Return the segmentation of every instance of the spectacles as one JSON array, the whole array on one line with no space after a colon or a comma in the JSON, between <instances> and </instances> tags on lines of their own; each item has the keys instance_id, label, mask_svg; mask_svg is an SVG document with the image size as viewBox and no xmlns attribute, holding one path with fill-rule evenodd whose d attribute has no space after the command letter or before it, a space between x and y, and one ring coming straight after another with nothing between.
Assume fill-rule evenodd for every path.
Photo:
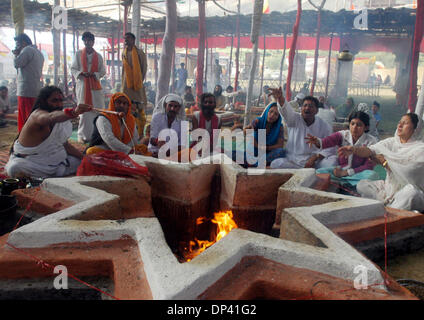
<instances>
[{"instance_id":1,"label":"spectacles","mask_svg":"<svg viewBox=\"0 0 424 320\"><path fill-rule=\"evenodd\" d=\"M56 98L49 100L53 103L57 103L62 102L65 100L62 98Z\"/></svg>"}]
</instances>

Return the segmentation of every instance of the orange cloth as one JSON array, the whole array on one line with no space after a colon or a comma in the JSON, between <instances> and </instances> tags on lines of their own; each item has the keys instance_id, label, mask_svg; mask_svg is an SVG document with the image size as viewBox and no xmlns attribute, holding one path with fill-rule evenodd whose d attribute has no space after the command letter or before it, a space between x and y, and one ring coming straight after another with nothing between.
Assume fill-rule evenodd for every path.
<instances>
[{"instance_id":1,"label":"orange cloth","mask_svg":"<svg viewBox=\"0 0 424 320\"><path fill-rule=\"evenodd\" d=\"M128 88L131 88L137 91L141 89L143 84L143 77L141 71L139 59L137 51L135 47L133 47L131 52L132 68L128 61L128 55L127 48L124 49L123 60L123 65L126 78L125 80Z\"/></svg>"},{"instance_id":2,"label":"orange cloth","mask_svg":"<svg viewBox=\"0 0 424 320\"><path fill-rule=\"evenodd\" d=\"M146 156L152 156L152 152L151 154L147 149L147 146L141 144L136 146L136 154L140 154ZM92 146L94 147L91 147L86 150L86 154L89 155L96 154L107 150L97 146Z\"/></svg>"},{"instance_id":3,"label":"orange cloth","mask_svg":"<svg viewBox=\"0 0 424 320\"><path fill-rule=\"evenodd\" d=\"M112 111L116 111L115 108L115 101L120 97L124 97L128 100L129 104L128 110L125 118L125 122L129 130L124 130L124 135L125 136L121 137L121 131L120 120L118 116L113 114L105 113L101 113L109 120L112 125L112 130L115 137L125 144L128 144L132 138L132 135L134 131L135 125L135 119L133 115L132 117L131 110L131 102L127 95L123 93L118 92L118 93L113 94L111 98L109 103L108 110Z\"/></svg>"},{"instance_id":4,"label":"orange cloth","mask_svg":"<svg viewBox=\"0 0 424 320\"><path fill-rule=\"evenodd\" d=\"M102 88L100 82L96 78L92 77L84 77L85 100L85 104L92 105L93 105L92 99L92 95L91 90L101 90ZM98 55L96 51L93 52L93 57L91 65L91 69L90 72L95 73L93 72L98 72ZM82 62L83 72L88 72L88 68L87 55L86 49L85 47L82 51L81 60Z\"/></svg>"}]
</instances>

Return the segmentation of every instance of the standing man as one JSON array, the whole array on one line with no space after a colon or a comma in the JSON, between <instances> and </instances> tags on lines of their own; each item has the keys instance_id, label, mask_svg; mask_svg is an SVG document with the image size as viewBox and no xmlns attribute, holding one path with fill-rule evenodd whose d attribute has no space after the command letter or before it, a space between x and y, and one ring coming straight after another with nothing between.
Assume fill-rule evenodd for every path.
<instances>
[{"instance_id":1,"label":"standing man","mask_svg":"<svg viewBox=\"0 0 424 320\"><path fill-rule=\"evenodd\" d=\"M221 84L221 80L222 68L219 63L219 59L215 59L214 72L214 83L212 85L214 86L219 85Z\"/></svg>"},{"instance_id":2,"label":"standing man","mask_svg":"<svg viewBox=\"0 0 424 320\"><path fill-rule=\"evenodd\" d=\"M18 114L18 131L20 132L30 114L38 94L42 86L41 78L42 76L42 70L44 62L44 58L42 54L32 43L31 39L24 33L22 33L15 37L16 47L12 52L15 56L14 61L14 65L18 72L17 79Z\"/></svg>"},{"instance_id":3,"label":"standing man","mask_svg":"<svg viewBox=\"0 0 424 320\"><path fill-rule=\"evenodd\" d=\"M184 91L186 84L188 76L188 73L185 67L185 63L182 63L180 64L181 68L177 70L177 78L178 76L177 83L177 94L181 96L184 94Z\"/></svg>"},{"instance_id":4,"label":"standing man","mask_svg":"<svg viewBox=\"0 0 424 320\"><path fill-rule=\"evenodd\" d=\"M104 109L104 93L99 80L105 75L106 71L104 65L102 56L93 49L95 38L93 34L89 32L84 32L82 38L85 48L77 52L74 57L71 68L72 74L76 80L76 96L78 104L84 104L99 108ZM96 113L91 111L81 114L79 119L78 134L78 141L84 143L90 142L94 127L93 123Z\"/></svg>"},{"instance_id":5,"label":"standing man","mask_svg":"<svg viewBox=\"0 0 424 320\"><path fill-rule=\"evenodd\" d=\"M143 82L145 78L147 70L147 59L145 54L142 49L136 48L135 43L136 38L134 34L128 32L124 35L125 43L125 48L122 55L123 68L122 77L123 86L122 87L123 91L130 99L133 107L132 112L136 119L140 137L142 137L146 120L145 109L147 105L147 99Z\"/></svg>"}]
</instances>

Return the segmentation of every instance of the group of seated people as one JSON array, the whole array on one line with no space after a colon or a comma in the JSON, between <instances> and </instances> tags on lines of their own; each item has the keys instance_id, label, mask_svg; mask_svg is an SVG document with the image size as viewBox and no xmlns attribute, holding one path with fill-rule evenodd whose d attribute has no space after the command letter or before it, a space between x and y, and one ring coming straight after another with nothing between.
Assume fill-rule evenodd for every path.
<instances>
[{"instance_id":1,"label":"group of seated people","mask_svg":"<svg viewBox=\"0 0 424 320\"><path fill-rule=\"evenodd\" d=\"M315 168L318 173L330 173L332 179L342 184L354 186L361 196L377 199L394 208L424 211L424 181L421 177L424 170L424 143L419 138L422 121L413 113L404 114L399 122L395 136L378 142L377 138L368 133L370 122L369 114L362 110L351 112L348 118L349 129L333 133L332 126L317 116L320 102L313 96L304 97L299 113L294 111L290 103L285 99L281 88L269 88L270 96L273 100L265 109L262 115L245 128L253 130L253 146L242 151L242 159L246 159L246 153L252 150L257 157L259 149L264 152L266 164L272 169L286 169ZM82 103L75 108L63 108L64 97L59 87L47 86L41 90L30 116L12 147L9 161L6 166L7 174L12 177L45 177L65 176L75 173L84 155L68 141L72 133L72 125L69 120L94 109ZM169 150L181 152L184 147L193 148L198 141L193 141L182 147L182 121L186 119L183 98L171 93L164 96L155 107L150 125L146 127L144 138L140 137L135 120L131 113L131 100L123 93L118 92L111 97L108 109L101 112L95 120L95 130L85 154L90 155L109 150L158 157L162 146L169 142L172 135L161 135L164 129L172 129L178 142L175 149L170 148L165 156L170 156ZM221 121L215 113L216 97L211 93L205 93L200 97L199 110L192 115L192 130L205 129L209 134L211 151L222 152L213 139L214 131L221 129ZM381 164L387 171L386 180L378 180L379 176L373 169L376 164ZM266 145L259 145L259 129L265 130ZM284 125L288 132L287 144L284 145ZM241 156L232 152L233 161ZM241 165L256 166L246 162Z\"/></svg>"}]
</instances>

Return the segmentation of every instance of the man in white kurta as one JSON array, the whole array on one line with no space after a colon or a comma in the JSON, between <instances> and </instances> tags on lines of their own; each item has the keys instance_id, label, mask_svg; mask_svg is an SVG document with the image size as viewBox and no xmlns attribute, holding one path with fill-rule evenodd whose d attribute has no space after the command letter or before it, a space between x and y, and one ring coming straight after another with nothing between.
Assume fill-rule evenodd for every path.
<instances>
[{"instance_id":1,"label":"man in white kurta","mask_svg":"<svg viewBox=\"0 0 424 320\"><path fill-rule=\"evenodd\" d=\"M308 134L322 138L326 137L332 133L332 128L323 120L316 116L318 109L318 100L313 97L305 97L300 113L295 112L289 103L285 102L282 107L276 98L279 110L287 127L288 135L288 139L286 147L287 153L285 158L278 158L271 162L271 168L289 169L290 168L296 169L308 167L315 168L320 168L334 166L337 164L337 158L335 148L320 150L314 146L311 147L304 141Z\"/></svg>"},{"instance_id":2,"label":"man in white kurta","mask_svg":"<svg viewBox=\"0 0 424 320\"><path fill-rule=\"evenodd\" d=\"M78 104L82 103L90 105L96 108L104 109L104 93L102 88L100 86L100 90L94 90L91 87L91 97L86 96L86 78L92 78L96 81L99 81L106 73L102 56L93 49L94 41L94 36L89 32L85 32L82 37L85 47L86 48L77 52L74 57L71 68L72 74L76 80L76 96ZM80 115L78 131L78 142L86 142L90 141L94 128L93 121L97 114L94 112L87 112L81 115ZM93 71L93 59L97 59L97 65ZM85 63L82 59L86 55L86 61ZM86 62L87 69L85 72L84 67ZM85 50L86 54L84 54L84 50Z\"/></svg>"}]
</instances>

